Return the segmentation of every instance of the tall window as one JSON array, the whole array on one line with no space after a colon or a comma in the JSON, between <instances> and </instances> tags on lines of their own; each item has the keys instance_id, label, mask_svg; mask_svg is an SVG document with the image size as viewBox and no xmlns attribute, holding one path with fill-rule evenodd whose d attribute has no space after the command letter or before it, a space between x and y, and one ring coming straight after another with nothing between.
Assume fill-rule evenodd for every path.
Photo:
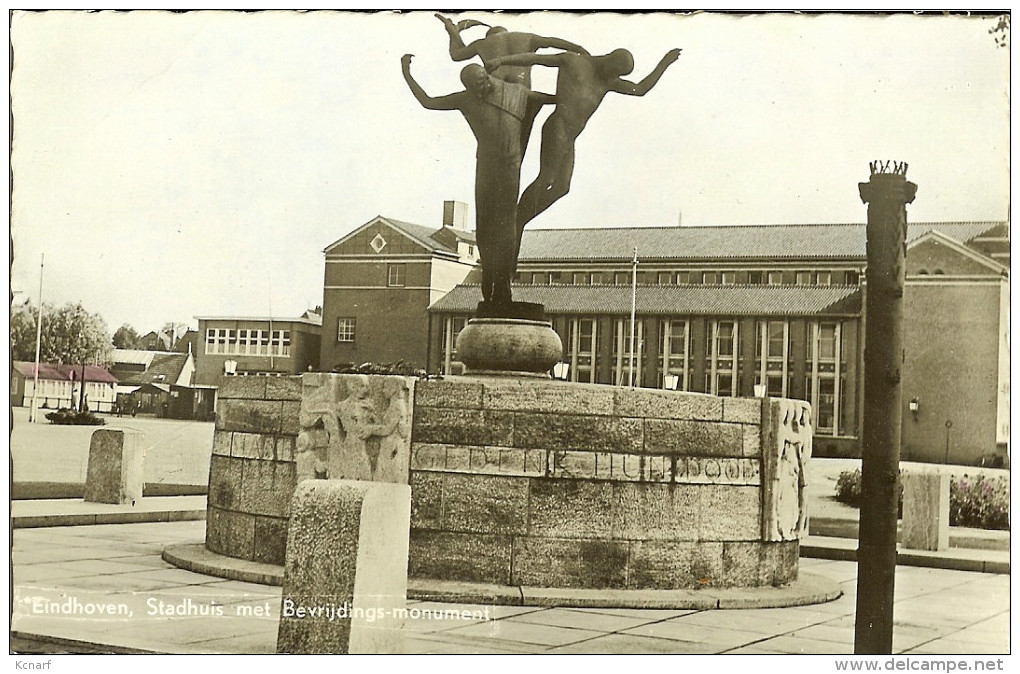
<instances>
[{"instance_id":1,"label":"tall window","mask_svg":"<svg viewBox=\"0 0 1020 674\"><path fill-rule=\"evenodd\" d=\"M789 379L790 375L789 358L790 354L789 345L789 324L785 321L760 321L757 326L756 347L758 373L756 379L757 383L766 385L766 395L774 397L787 397L789 393Z\"/></svg>"},{"instance_id":2,"label":"tall window","mask_svg":"<svg viewBox=\"0 0 1020 674\"><path fill-rule=\"evenodd\" d=\"M388 278L387 285L391 287L403 287L405 284L405 264L389 264L387 267L387 272Z\"/></svg>"},{"instance_id":3,"label":"tall window","mask_svg":"<svg viewBox=\"0 0 1020 674\"><path fill-rule=\"evenodd\" d=\"M664 374L676 375L678 379L677 390L689 390L689 364L688 360L689 346L689 325L687 321L679 320L668 320L660 322L660 339L659 352L661 356L660 375L660 386L665 386Z\"/></svg>"},{"instance_id":4,"label":"tall window","mask_svg":"<svg viewBox=\"0 0 1020 674\"><path fill-rule=\"evenodd\" d=\"M807 376L806 386L814 412L815 429L822 434L839 435L840 394L845 366L842 343L842 325L837 322L814 322L809 325L809 334L807 360L810 370Z\"/></svg>"},{"instance_id":5,"label":"tall window","mask_svg":"<svg viewBox=\"0 0 1020 674\"><path fill-rule=\"evenodd\" d=\"M337 341L342 342L353 343L355 340L355 336L356 318L339 318L338 323L338 334Z\"/></svg>"},{"instance_id":6,"label":"tall window","mask_svg":"<svg viewBox=\"0 0 1020 674\"><path fill-rule=\"evenodd\" d=\"M708 325L711 349L708 359L706 377L707 389L711 394L724 397L736 395L737 388L738 354L738 322L729 320L710 321Z\"/></svg>"},{"instance_id":7,"label":"tall window","mask_svg":"<svg viewBox=\"0 0 1020 674\"><path fill-rule=\"evenodd\" d=\"M457 362L456 341L457 335L466 327L467 317L446 317L443 321L443 333L442 337L443 353L443 370L444 374L452 374L453 363Z\"/></svg>"},{"instance_id":8,"label":"tall window","mask_svg":"<svg viewBox=\"0 0 1020 674\"><path fill-rule=\"evenodd\" d=\"M594 318L570 318L568 324L567 355L570 366L570 380L576 382L596 383L596 371L597 323Z\"/></svg>"},{"instance_id":9,"label":"tall window","mask_svg":"<svg viewBox=\"0 0 1020 674\"><path fill-rule=\"evenodd\" d=\"M270 351L271 355L283 357L289 357L290 353L290 331L278 330L272 332L271 348Z\"/></svg>"},{"instance_id":10,"label":"tall window","mask_svg":"<svg viewBox=\"0 0 1020 674\"><path fill-rule=\"evenodd\" d=\"M631 337L631 322L628 318L615 320L615 325L613 347L614 366L613 373L613 384L623 386L631 385L631 374L633 370L633 386L640 385L642 370L643 342L643 322L639 320L636 322L632 350Z\"/></svg>"}]
</instances>

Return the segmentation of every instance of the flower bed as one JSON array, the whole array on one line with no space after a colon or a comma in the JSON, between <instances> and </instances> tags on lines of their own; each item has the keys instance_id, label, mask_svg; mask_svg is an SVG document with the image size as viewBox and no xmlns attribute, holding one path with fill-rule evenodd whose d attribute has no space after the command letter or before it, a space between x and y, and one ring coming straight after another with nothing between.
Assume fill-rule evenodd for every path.
<instances>
[{"instance_id":1,"label":"flower bed","mask_svg":"<svg viewBox=\"0 0 1020 674\"><path fill-rule=\"evenodd\" d=\"M1005 530L1009 528L1009 480L1005 477L990 477L983 475L972 476L965 475L950 479L950 526ZM836 486L836 500L854 507L859 507L861 492L861 470L857 469L853 471L843 471L838 478ZM900 508L902 508L902 485L900 495Z\"/></svg>"}]
</instances>

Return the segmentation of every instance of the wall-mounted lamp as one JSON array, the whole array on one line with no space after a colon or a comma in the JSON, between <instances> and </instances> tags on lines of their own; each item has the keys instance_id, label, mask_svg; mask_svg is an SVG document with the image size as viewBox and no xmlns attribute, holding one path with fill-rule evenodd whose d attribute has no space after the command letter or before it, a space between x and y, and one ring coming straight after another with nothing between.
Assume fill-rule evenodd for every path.
<instances>
[{"instance_id":1,"label":"wall-mounted lamp","mask_svg":"<svg viewBox=\"0 0 1020 674\"><path fill-rule=\"evenodd\" d=\"M566 381L569 376L569 372L570 364L562 361L559 361L553 367L553 375L555 379Z\"/></svg>"},{"instance_id":2,"label":"wall-mounted lamp","mask_svg":"<svg viewBox=\"0 0 1020 674\"><path fill-rule=\"evenodd\" d=\"M679 383L679 376L675 374L665 374L663 378L664 389L669 390L677 390Z\"/></svg>"},{"instance_id":3,"label":"wall-mounted lamp","mask_svg":"<svg viewBox=\"0 0 1020 674\"><path fill-rule=\"evenodd\" d=\"M914 397L909 401L908 406L909 411L911 412L916 423L917 419L920 407L920 402L918 398Z\"/></svg>"},{"instance_id":4,"label":"wall-mounted lamp","mask_svg":"<svg viewBox=\"0 0 1020 674\"><path fill-rule=\"evenodd\" d=\"M224 363L224 371L226 375L235 375L238 363L236 360L225 360Z\"/></svg>"}]
</instances>

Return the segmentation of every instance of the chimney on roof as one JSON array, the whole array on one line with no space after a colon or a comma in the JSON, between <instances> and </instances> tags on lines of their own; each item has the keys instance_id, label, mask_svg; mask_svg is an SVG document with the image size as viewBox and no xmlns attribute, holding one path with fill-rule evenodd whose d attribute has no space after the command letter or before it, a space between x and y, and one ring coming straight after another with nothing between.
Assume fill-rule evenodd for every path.
<instances>
[{"instance_id":1,"label":"chimney on roof","mask_svg":"<svg viewBox=\"0 0 1020 674\"><path fill-rule=\"evenodd\" d=\"M468 231L468 205L462 202L449 200L444 202L443 213L443 226L452 228L461 231Z\"/></svg>"}]
</instances>

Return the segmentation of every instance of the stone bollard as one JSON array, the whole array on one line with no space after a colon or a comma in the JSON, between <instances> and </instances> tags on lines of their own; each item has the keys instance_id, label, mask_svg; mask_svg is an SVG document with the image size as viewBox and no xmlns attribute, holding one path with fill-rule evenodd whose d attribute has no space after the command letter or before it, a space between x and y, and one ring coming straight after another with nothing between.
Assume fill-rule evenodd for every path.
<instances>
[{"instance_id":1,"label":"stone bollard","mask_svg":"<svg viewBox=\"0 0 1020 674\"><path fill-rule=\"evenodd\" d=\"M100 429L93 432L91 438L84 497L85 502L121 504L133 504L142 498L144 479L144 448L142 444L143 434L137 431L126 429Z\"/></svg>"},{"instance_id":2,"label":"stone bollard","mask_svg":"<svg viewBox=\"0 0 1020 674\"><path fill-rule=\"evenodd\" d=\"M306 480L297 486L291 505L277 649L278 653L331 654L403 653L403 622L406 615L406 597L410 511L410 486L403 484L340 480Z\"/></svg>"},{"instance_id":3,"label":"stone bollard","mask_svg":"<svg viewBox=\"0 0 1020 674\"><path fill-rule=\"evenodd\" d=\"M901 545L905 548L936 551L948 548L949 540L949 476L945 474L931 473L906 474L902 474L903 487L903 504Z\"/></svg>"}]
</instances>

